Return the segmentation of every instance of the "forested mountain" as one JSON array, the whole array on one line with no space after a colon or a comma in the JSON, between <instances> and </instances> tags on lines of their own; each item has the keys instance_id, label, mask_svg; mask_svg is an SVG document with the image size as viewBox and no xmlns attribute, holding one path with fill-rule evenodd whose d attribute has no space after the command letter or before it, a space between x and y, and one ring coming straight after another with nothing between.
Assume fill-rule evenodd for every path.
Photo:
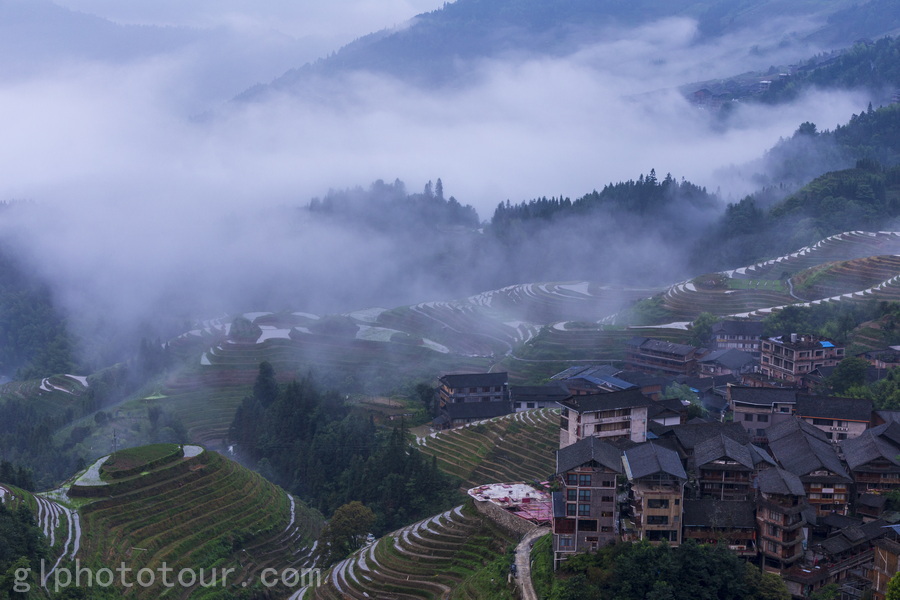
<instances>
[{"instance_id":1,"label":"forested mountain","mask_svg":"<svg viewBox=\"0 0 900 600\"><path fill-rule=\"evenodd\" d=\"M249 99L265 93L267 88L302 92L310 78L361 70L390 75L412 82L430 85L455 82L460 75L471 73L473 61L504 56L561 56L571 54L588 44L615 39L626 29L669 17L688 17L698 21L698 43L750 28L764 29L774 15L790 20L796 29L776 41L782 45L793 44L803 49L813 41L832 47L848 46L861 37L880 37L900 29L900 16L893 10L884 11L880 1L861 4L843 0L802 5L788 0L677 0L673 1L645 0L630 2L511 0L458 0L432 12L419 15L404 27L377 32L359 39L318 62L293 69L267 86L256 86L240 96ZM765 46L757 46L756 53L764 52Z\"/></svg>"}]
</instances>

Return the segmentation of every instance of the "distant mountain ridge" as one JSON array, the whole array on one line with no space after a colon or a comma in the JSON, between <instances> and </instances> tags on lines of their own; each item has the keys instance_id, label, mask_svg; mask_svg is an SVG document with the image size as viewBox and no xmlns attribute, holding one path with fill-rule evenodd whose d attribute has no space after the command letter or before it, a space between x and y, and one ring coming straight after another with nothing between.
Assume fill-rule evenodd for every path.
<instances>
[{"instance_id":1,"label":"distant mountain ridge","mask_svg":"<svg viewBox=\"0 0 900 600\"><path fill-rule=\"evenodd\" d=\"M588 0L459 0L433 12L418 15L401 28L376 32L348 44L327 58L291 70L267 85L257 85L237 97L244 100L254 99L274 90L300 92L306 83L340 73L361 70L392 76L412 83L430 85L451 83L468 72L474 60L507 56L538 55L565 56L588 44L615 38L617 31L672 17L692 18L698 21L698 41L721 37L743 29L763 26L774 18L796 19L796 30L786 32L780 44L815 44L834 48L848 46L861 37L875 38L900 30L900 11L887 0L874 0L860 4L845 0L809 3L800 3L787 0L672 0L598 1Z\"/></svg>"}]
</instances>

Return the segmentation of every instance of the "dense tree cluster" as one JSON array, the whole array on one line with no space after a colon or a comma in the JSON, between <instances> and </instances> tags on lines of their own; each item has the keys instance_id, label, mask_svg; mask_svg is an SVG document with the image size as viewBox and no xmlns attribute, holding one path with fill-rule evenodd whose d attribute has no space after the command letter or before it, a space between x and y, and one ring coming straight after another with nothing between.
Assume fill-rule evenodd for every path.
<instances>
[{"instance_id":1,"label":"dense tree cluster","mask_svg":"<svg viewBox=\"0 0 900 600\"><path fill-rule=\"evenodd\" d=\"M374 512L373 531L380 533L434 513L446 507L454 494L455 482L439 470L434 462L418 452L410 452L406 428L402 424L391 431L379 431L370 419L355 413L336 392L321 392L309 376L281 387L276 383L274 369L267 363L262 363L252 396L245 398L236 414L230 429L230 437L243 457L252 463L261 474L295 493L325 514L330 514L343 505L359 500Z\"/></svg>"},{"instance_id":2,"label":"dense tree cluster","mask_svg":"<svg viewBox=\"0 0 900 600\"><path fill-rule=\"evenodd\" d=\"M10 510L4 503L0 501L0 551L0 598L12 598L25 597L15 587L17 579L16 570L27 569L33 573L39 572L41 560L48 557L47 541L40 529L36 524L31 510L25 502L19 503L17 510ZM29 584L34 585L34 580L29 578Z\"/></svg>"},{"instance_id":3,"label":"dense tree cluster","mask_svg":"<svg viewBox=\"0 0 900 600\"><path fill-rule=\"evenodd\" d=\"M737 557L733 552L717 546L701 545L689 540L680 546L671 547L665 544L654 546L647 542L615 544L601 549L595 553L578 555L563 562L560 571L563 579L556 584L550 598L554 600L694 600L788 600L790 596L780 577L765 573Z\"/></svg>"}]
</instances>

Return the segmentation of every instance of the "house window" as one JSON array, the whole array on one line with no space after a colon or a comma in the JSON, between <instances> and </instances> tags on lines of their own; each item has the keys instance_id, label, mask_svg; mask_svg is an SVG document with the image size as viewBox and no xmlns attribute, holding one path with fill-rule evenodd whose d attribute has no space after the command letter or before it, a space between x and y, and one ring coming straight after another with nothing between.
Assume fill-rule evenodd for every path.
<instances>
[{"instance_id":1,"label":"house window","mask_svg":"<svg viewBox=\"0 0 900 600\"><path fill-rule=\"evenodd\" d=\"M579 504L578 507L578 516L590 516L590 504Z\"/></svg>"},{"instance_id":2,"label":"house window","mask_svg":"<svg viewBox=\"0 0 900 600\"><path fill-rule=\"evenodd\" d=\"M769 418L770 417L766 414L761 414L757 415L757 421L762 422L768 422Z\"/></svg>"},{"instance_id":3,"label":"house window","mask_svg":"<svg viewBox=\"0 0 900 600\"><path fill-rule=\"evenodd\" d=\"M566 486L577 486L578 482L578 475L574 473L566 473Z\"/></svg>"},{"instance_id":4,"label":"house window","mask_svg":"<svg viewBox=\"0 0 900 600\"><path fill-rule=\"evenodd\" d=\"M567 489L567 501L573 502L577 501L577 490L575 489Z\"/></svg>"},{"instance_id":5,"label":"house window","mask_svg":"<svg viewBox=\"0 0 900 600\"><path fill-rule=\"evenodd\" d=\"M596 532L598 529L598 521L596 520L585 519L579 521L579 527L580 531L585 532Z\"/></svg>"},{"instance_id":6,"label":"house window","mask_svg":"<svg viewBox=\"0 0 900 600\"><path fill-rule=\"evenodd\" d=\"M578 501L583 502L591 502L591 490L578 490Z\"/></svg>"},{"instance_id":7,"label":"house window","mask_svg":"<svg viewBox=\"0 0 900 600\"><path fill-rule=\"evenodd\" d=\"M648 508L655 509L669 508L669 499L652 498L648 500Z\"/></svg>"},{"instance_id":8,"label":"house window","mask_svg":"<svg viewBox=\"0 0 900 600\"><path fill-rule=\"evenodd\" d=\"M610 488L614 487L614 481L612 480L604 480L601 485L601 487Z\"/></svg>"},{"instance_id":9,"label":"house window","mask_svg":"<svg viewBox=\"0 0 900 600\"><path fill-rule=\"evenodd\" d=\"M613 496L602 496L602 502L607 503L612 503L614 500Z\"/></svg>"},{"instance_id":10,"label":"house window","mask_svg":"<svg viewBox=\"0 0 900 600\"><path fill-rule=\"evenodd\" d=\"M576 504L567 504L566 507L566 512L567 516L576 516L577 512Z\"/></svg>"},{"instance_id":11,"label":"house window","mask_svg":"<svg viewBox=\"0 0 900 600\"><path fill-rule=\"evenodd\" d=\"M561 536L559 539L559 548L571 548L573 545L573 538L566 536Z\"/></svg>"},{"instance_id":12,"label":"house window","mask_svg":"<svg viewBox=\"0 0 900 600\"><path fill-rule=\"evenodd\" d=\"M591 487L591 474L579 474L578 485L584 487Z\"/></svg>"},{"instance_id":13,"label":"house window","mask_svg":"<svg viewBox=\"0 0 900 600\"><path fill-rule=\"evenodd\" d=\"M744 421L752 421L753 419L753 415L751 414L744 414L744 418L743 416Z\"/></svg>"},{"instance_id":14,"label":"house window","mask_svg":"<svg viewBox=\"0 0 900 600\"><path fill-rule=\"evenodd\" d=\"M647 525L668 525L669 520L667 515L648 515L647 520Z\"/></svg>"}]
</instances>

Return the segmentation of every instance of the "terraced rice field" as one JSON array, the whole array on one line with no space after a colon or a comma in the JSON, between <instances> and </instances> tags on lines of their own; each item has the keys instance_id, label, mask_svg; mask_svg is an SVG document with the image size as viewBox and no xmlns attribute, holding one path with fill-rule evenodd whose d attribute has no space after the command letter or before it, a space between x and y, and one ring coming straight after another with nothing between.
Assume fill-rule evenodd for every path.
<instances>
[{"instance_id":1,"label":"terraced rice field","mask_svg":"<svg viewBox=\"0 0 900 600\"><path fill-rule=\"evenodd\" d=\"M185 458L133 479L98 487L96 494L111 497L93 502L81 509L84 529L83 554L87 563L125 565L135 569L148 568L158 571L164 564L176 572L183 568L235 568L230 582L255 581L264 568L302 568L312 566L313 546L321 531L323 518L256 474L213 452L207 451L193 457ZM132 591L137 598L165 598L186 597L195 587L167 589L160 584Z\"/></svg>"},{"instance_id":2,"label":"terraced rice field","mask_svg":"<svg viewBox=\"0 0 900 600\"><path fill-rule=\"evenodd\" d=\"M852 231L831 236L814 244L787 255L728 272L730 277L752 279L778 279L795 274L803 270L833 261L846 261L869 256L883 255L900 253L900 232L874 232Z\"/></svg>"},{"instance_id":3,"label":"terraced rice field","mask_svg":"<svg viewBox=\"0 0 900 600\"><path fill-rule=\"evenodd\" d=\"M460 428L437 433L417 439L417 446L421 452L436 457L439 468L462 480L461 489L465 490L487 483L506 481L543 481L553 473L555 468L555 452L559 443L559 410L539 409L505 416Z\"/></svg>"},{"instance_id":4,"label":"terraced rice field","mask_svg":"<svg viewBox=\"0 0 900 600\"><path fill-rule=\"evenodd\" d=\"M484 591L473 585L473 577L485 564L501 555L515 540L472 509L459 507L396 531L361 550L334 566L321 586L295 594L292 598L306 598L318 600L334 600L375 598L410 599L484 599Z\"/></svg>"},{"instance_id":5,"label":"terraced rice field","mask_svg":"<svg viewBox=\"0 0 900 600\"><path fill-rule=\"evenodd\" d=\"M80 551L82 537L81 520L78 513L49 498L33 494L11 486L0 485L0 502L13 511L23 503L34 511L37 525L45 536L50 552L50 559L42 584L46 583L60 565L66 561L73 560Z\"/></svg>"}]
</instances>

